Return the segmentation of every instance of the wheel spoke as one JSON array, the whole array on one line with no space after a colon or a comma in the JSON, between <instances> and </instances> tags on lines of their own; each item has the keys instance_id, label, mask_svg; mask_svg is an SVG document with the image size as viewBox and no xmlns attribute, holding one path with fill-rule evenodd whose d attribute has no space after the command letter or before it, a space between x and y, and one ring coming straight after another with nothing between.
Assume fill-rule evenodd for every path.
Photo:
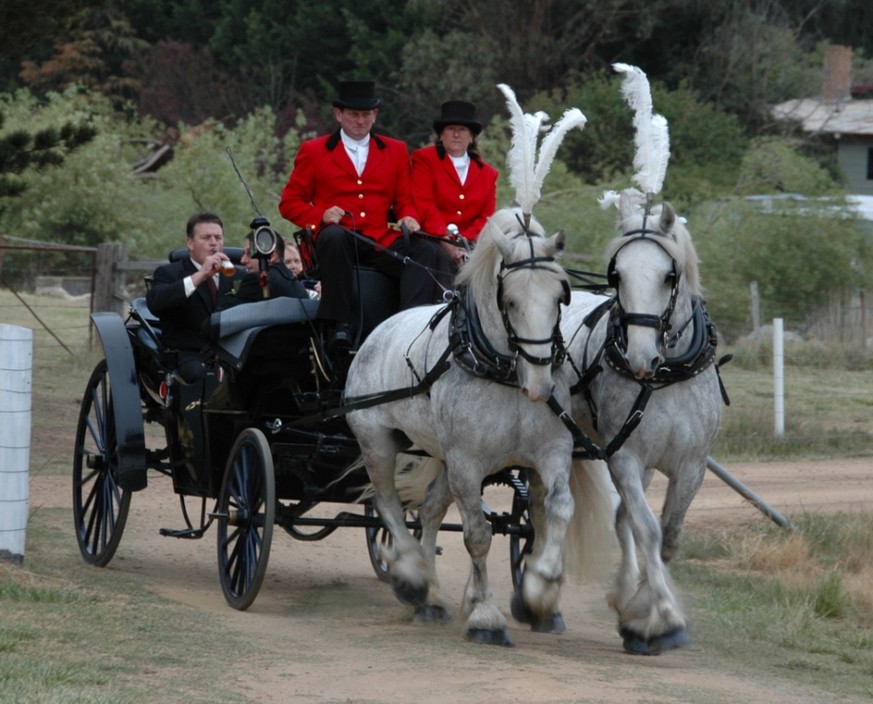
<instances>
[{"instance_id":1,"label":"wheel spoke","mask_svg":"<svg viewBox=\"0 0 873 704\"><path fill-rule=\"evenodd\" d=\"M273 477L272 457L266 439L261 431L249 428L243 431L236 441L227 465L219 504L221 517L218 522L218 534L219 571L227 602L235 608L244 609L251 604L263 580L272 535L275 507L275 483ZM232 513L234 526L230 527Z\"/></svg>"},{"instance_id":2,"label":"wheel spoke","mask_svg":"<svg viewBox=\"0 0 873 704\"><path fill-rule=\"evenodd\" d=\"M104 359L94 370L83 398L73 457L73 503L76 534L82 556L88 563L103 566L110 561L116 549L126 522L130 497L117 482L117 469L119 465L118 438L113 409L113 402L107 364Z\"/></svg>"}]
</instances>

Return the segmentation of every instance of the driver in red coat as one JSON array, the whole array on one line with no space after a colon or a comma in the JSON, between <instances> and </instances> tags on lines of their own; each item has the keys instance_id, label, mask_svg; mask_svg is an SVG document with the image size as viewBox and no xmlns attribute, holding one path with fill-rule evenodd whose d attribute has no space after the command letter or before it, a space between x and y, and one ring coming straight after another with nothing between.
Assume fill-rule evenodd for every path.
<instances>
[{"instance_id":1,"label":"driver in red coat","mask_svg":"<svg viewBox=\"0 0 873 704\"><path fill-rule=\"evenodd\" d=\"M374 94L374 83L370 81L346 81L339 84L339 97L333 104L333 113L340 128L333 134L306 141L300 147L279 205L281 216L314 233L322 290L319 317L336 323L329 343L333 351L351 346L356 312L352 286L354 265L358 263L371 266L399 281L400 307L405 308L442 301L444 290L451 288L452 265L450 256L438 243L414 237L404 238L400 230L388 227L389 210L393 209L398 222L414 233L420 229L418 216L411 201L409 190L410 163L408 150L404 142L372 133L381 102ZM404 264L404 256L419 264Z\"/></svg>"}]
</instances>

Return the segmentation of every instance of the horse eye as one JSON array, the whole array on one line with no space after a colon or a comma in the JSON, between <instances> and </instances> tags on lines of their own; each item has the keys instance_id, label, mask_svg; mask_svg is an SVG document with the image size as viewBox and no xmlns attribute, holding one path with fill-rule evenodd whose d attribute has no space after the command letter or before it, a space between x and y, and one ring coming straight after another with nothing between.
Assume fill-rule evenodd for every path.
<instances>
[{"instance_id":1,"label":"horse eye","mask_svg":"<svg viewBox=\"0 0 873 704\"><path fill-rule=\"evenodd\" d=\"M675 272L669 272L665 277L665 283L670 284L672 285L676 280L676 276Z\"/></svg>"}]
</instances>

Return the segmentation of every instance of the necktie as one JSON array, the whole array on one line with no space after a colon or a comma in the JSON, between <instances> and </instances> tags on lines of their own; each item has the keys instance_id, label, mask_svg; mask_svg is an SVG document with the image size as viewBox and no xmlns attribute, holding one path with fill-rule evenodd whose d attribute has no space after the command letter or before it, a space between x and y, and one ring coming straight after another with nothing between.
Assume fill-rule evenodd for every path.
<instances>
[{"instance_id":1,"label":"necktie","mask_svg":"<svg viewBox=\"0 0 873 704\"><path fill-rule=\"evenodd\" d=\"M217 304L218 290L214 279L211 275L207 280L207 284L210 292L213 304Z\"/></svg>"}]
</instances>

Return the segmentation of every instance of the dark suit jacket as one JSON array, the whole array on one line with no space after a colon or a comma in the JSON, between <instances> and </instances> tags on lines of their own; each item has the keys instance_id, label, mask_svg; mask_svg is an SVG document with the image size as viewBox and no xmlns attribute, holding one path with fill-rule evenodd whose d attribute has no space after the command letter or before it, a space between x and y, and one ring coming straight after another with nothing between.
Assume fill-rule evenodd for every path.
<instances>
[{"instance_id":1,"label":"dark suit jacket","mask_svg":"<svg viewBox=\"0 0 873 704\"><path fill-rule=\"evenodd\" d=\"M268 267L268 279L271 299L279 297L308 298L308 293L302 283L294 278L287 266L280 262ZM255 273L245 273L235 294L221 297L219 305L223 308L231 307L238 304L265 300L259 282L259 275Z\"/></svg>"},{"instance_id":2,"label":"dark suit jacket","mask_svg":"<svg viewBox=\"0 0 873 704\"><path fill-rule=\"evenodd\" d=\"M190 258L160 266L155 270L153 282L146 296L148 308L160 319L164 344L171 348L182 350L199 351L207 342L200 334L200 330L203 323L217 307L213 302L207 283L202 283L190 297L186 297L183 279L195 272L196 268ZM219 276L219 298L231 290L234 279Z\"/></svg>"}]
</instances>

